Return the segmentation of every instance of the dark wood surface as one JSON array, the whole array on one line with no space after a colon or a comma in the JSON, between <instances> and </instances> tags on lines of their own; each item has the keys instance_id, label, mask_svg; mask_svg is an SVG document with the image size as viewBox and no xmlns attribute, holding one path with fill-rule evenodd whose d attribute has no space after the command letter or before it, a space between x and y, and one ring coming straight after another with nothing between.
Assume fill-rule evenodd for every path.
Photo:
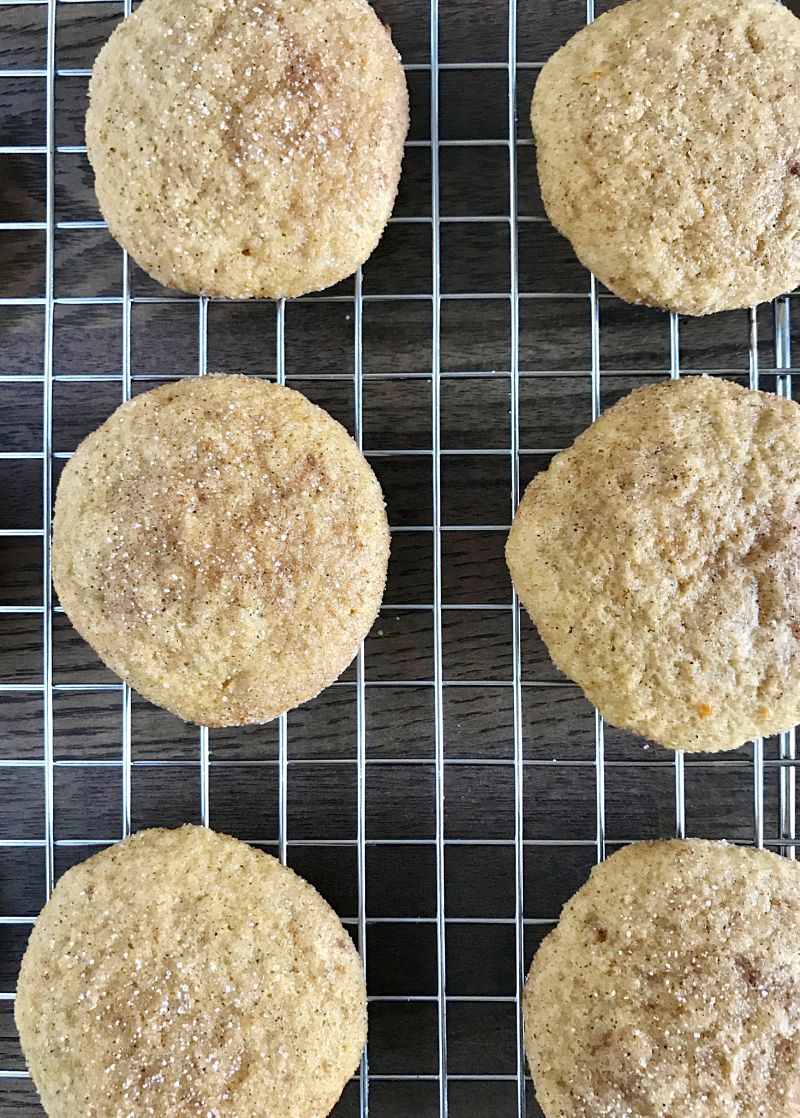
<instances>
[{"instance_id":1,"label":"dark wood surface","mask_svg":"<svg viewBox=\"0 0 800 1118\"><path fill-rule=\"evenodd\" d=\"M442 145L438 153L442 218L496 217L485 225L447 220L441 224L441 370L443 671L445 888L449 1104L453 1118L501 1118L517 1114L515 1082L516 1054L515 982L515 872L511 589L503 560L504 526L510 522L510 252L508 147ZM372 996L427 997L437 994L432 480L432 225L394 222L364 271L363 438L385 490L395 535L386 606L366 645L367 975ZM594 714L578 690L556 673L533 629L523 624L525 960L595 860ZM589 280L566 243L541 219L519 222L521 471L524 484L591 420ZM352 668L339 684L288 717L288 859L353 923L358 914L355 677ZM56 869L60 873L89 852L78 840L105 843L121 835L121 696L114 679L58 612L53 623ZM33 688L0 695L0 760L42 761L42 540L0 536L0 605L27 607L28 613L0 613L0 681ZM53 451L66 455L121 399L122 314L120 304L55 303L53 340ZM438 1115L438 1013L435 1000L374 1001L370 1011L370 1107L376 1118ZM353 429L353 283L286 306L286 379ZM132 705L133 827L199 820L198 732L134 696ZM277 728L273 726L211 733L211 825L277 849ZM674 772L670 755L606 727L606 814L610 844L674 832ZM0 305L0 451L9 456L41 450L45 308ZM165 291L132 266L131 365L134 392L199 369L197 302ZM535 69L586 18L585 0L518 0L518 195L522 219L542 218L527 116ZM602 406L670 370L669 317L626 305L602 292L600 349ZM754 834L752 748L717 759L686 760L686 820L689 833L746 841ZM508 76L504 69L444 70L440 73L440 138L446 140L504 140L508 129ZM273 303L219 303L208 307L208 369L275 376L276 314ZM56 228L55 298L120 297L123 255L105 230ZM441 63L505 63L508 46L507 4L439 0ZM410 66L414 142L430 138L429 3L425 0L381 0L376 5ZM743 312L680 323L681 368L747 378L749 321ZM56 62L60 71L86 69L122 13L121 2L58 5ZM44 832L43 769L0 766L0 839L40 840ZM20 74L0 79L0 146L45 143L45 79ZM0 155L0 222L43 222L46 216L44 155ZM44 230L0 231L0 298L43 297L46 265ZM45 899L42 846L0 847L0 916L33 917ZM46 63L46 5L0 5L0 69L37 70ZM41 461L0 458L0 529L41 528ZM61 152L55 159L55 217L59 223L99 219L85 154ZM430 219L432 149L409 147L396 216ZM60 74L55 84L56 144L81 145L87 78ZM12 991L29 927L0 924L0 990ZM0 1114L24 1118L42 1114L29 1081L0 1079ZM767 742L764 822L767 841L779 839L777 746ZM762 385L775 387L772 308L760 309L758 347ZM0 1002L0 1068L23 1069L9 1002ZM354 1085L336 1113L358 1115Z\"/></svg>"}]
</instances>

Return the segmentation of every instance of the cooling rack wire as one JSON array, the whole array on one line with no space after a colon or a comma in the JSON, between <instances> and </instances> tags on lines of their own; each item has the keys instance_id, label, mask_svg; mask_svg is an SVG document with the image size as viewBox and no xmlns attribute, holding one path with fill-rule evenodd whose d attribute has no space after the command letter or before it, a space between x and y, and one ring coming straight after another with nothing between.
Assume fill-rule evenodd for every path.
<instances>
[{"instance_id":1,"label":"cooling rack wire","mask_svg":"<svg viewBox=\"0 0 800 1118\"><path fill-rule=\"evenodd\" d=\"M394 619L394 644L381 656L382 629L322 709L322 738L347 742L330 760L308 747L307 723L283 716L247 760L201 728L177 761L157 733L139 753L137 701L129 689L88 668L51 593L49 545L52 499L58 469L77 441L82 410L111 384L116 403L159 379L154 370L137 373L134 315L154 308L192 316L197 375L208 373L218 301L188 300L146 285L120 252L117 292L98 294L78 272L65 278L60 256L91 266L89 243L105 236L99 216L83 219L59 200L60 168L85 165L85 147L59 135L60 88L84 89L90 66L61 67L62 36L68 41L67 62L81 53L81 34L91 55L132 0L0 0L0 157L8 171L31 159L42 171L41 212L20 220L7 190L0 216L4 244L40 247L42 288L32 289L15 255L0 282L0 391L11 426L33 405L37 443L7 442L0 456L10 498L0 537L8 562L22 555L36 570L38 593L17 601L5 567L0 652L0 928L3 990L0 994L0 1114L41 1114L12 1030L15 970L32 921L62 869L156 817L138 810L139 782L162 808L179 800L176 816L234 830L306 872L335 903L345 864L353 888L337 907L361 948L371 996L369 1051L336 1114L387 1117L408 1113L469 1118L539 1115L525 1071L519 992L534 947L608 843L689 832L770 846L795 857L795 732L728 757L686 761L615 737L609 749L603 723L531 649L528 624L506 582L486 596L453 560L452 540L497 540L492 570L524 484L566 440L547 435L578 397L561 400L550 386L578 393L583 426L616 394L651 376L680 377L683 363L792 396L791 296L747 317L745 342L728 350L719 330L743 330L742 318L700 328L648 312L626 325L608 358L603 340L626 312L551 241L543 214L529 211L533 184L527 105L541 58L526 27L556 25L551 48L595 14L594 0L429 0L389 0L377 4L403 46L404 26L414 20L416 49L405 53L415 121L406 158L430 159L414 204L400 207L387 236L380 282L370 282L372 262L352 282L320 297L275 306L267 370L280 382L296 383L297 305L335 316L351 334L352 361L303 377L305 390L345 386L350 411L343 417L385 483L393 515L393 470L406 473L405 512L393 525L394 549L426 572L426 594L390 600L381 617ZM458 303L477 318L502 306L507 317L507 358L482 366L453 358L450 316ZM371 391L380 378L394 386L395 403L422 393L426 446L375 445ZM119 342L106 372L74 371L58 341L63 315L81 328L96 313L117 317ZM390 321L395 309L401 326L428 336L422 365L377 370L364 339L373 317L389 311L389 335L401 349L409 343ZM497 213L464 181L461 207L449 204L453 157L489 161L508 190ZM481 445L458 429L450 399L478 416L496 400L490 383L503 385L506 445ZM462 643L472 619L502 637L487 675L454 670L453 638ZM475 516L456 478L463 465L474 488L500 461L504 474L496 515ZM456 234L466 232L482 254L490 227L505 244L489 270L504 282L486 287ZM439 111L457 95L498 118L487 130L478 114L453 128ZM480 54L483 31L495 43L501 26L506 56L471 62L468 43ZM403 289L400 271L421 257L428 280L415 290ZM110 752L80 745L99 711ZM564 717L528 713L539 694L547 705L569 696ZM381 693L410 696L379 719L371 705ZM417 655L407 626L425 621L425 656ZM20 323L31 321L40 340L19 348ZM339 795L347 799L351 831L335 821ZM642 371L624 357L625 345L646 353ZM656 359L646 358L653 329L664 330ZM263 832L248 831L254 803L265 819ZM520 270L521 253L538 258L537 271ZM63 711L69 715L68 749L61 746ZM529 416L544 417L531 444ZM20 97L25 105L21 124L11 106ZM76 671L61 671L62 646ZM29 507L12 496L28 485ZM431 670L407 674L408 659ZM537 329L523 324L535 306Z\"/></svg>"}]
</instances>

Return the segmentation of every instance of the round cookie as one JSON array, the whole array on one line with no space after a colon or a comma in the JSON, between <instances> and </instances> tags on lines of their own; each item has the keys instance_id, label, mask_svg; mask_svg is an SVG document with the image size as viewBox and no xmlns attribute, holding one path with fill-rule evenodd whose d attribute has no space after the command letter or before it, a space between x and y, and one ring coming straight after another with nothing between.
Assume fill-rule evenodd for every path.
<instances>
[{"instance_id":1,"label":"round cookie","mask_svg":"<svg viewBox=\"0 0 800 1118\"><path fill-rule=\"evenodd\" d=\"M576 681L610 722L671 748L694 750L730 750L753 738L786 730L800 720L800 406L787 399L745 389L719 378L692 377L638 389L604 414L530 484L517 511L505 551L516 592L539 630L556 665Z\"/></svg>"},{"instance_id":2,"label":"round cookie","mask_svg":"<svg viewBox=\"0 0 800 1118\"><path fill-rule=\"evenodd\" d=\"M335 284L357 270L376 247L394 206L410 114L404 73L389 33L364 0L145 0L116 30L97 57L91 81L86 133L98 200L112 234L148 273L167 286L199 294L234 297L295 296Z\"/></svg>"},{"instance_id":3,"label":"round cookie","mask_svg":"<svg viewBox=\"0 0 800 1118\"><path fill-rule=\"evenodd\" d=\"M53 583L71 622L110 668L150 700L187 720L217 726L263 722L315 696L345 670L378 615L389 555L389 534L382 492L372 470L344 428L298 392L251 376L212 376L167 384L125 403L79 447L62 474L56 498L52 558Z\"/></svg>"},{"instance_id":4,"label":"round cookie","mask_svg":"<svg viewBox=\"0 0 800 1118\"><path fill-rule=\"evenodd\" d=\"M774 0L633 0L612 9L575 36L545 64L536 84L532 110L542 197L551 222L570 240L581 262L620 297L695 316L767 301L797 286L800 276L800 20Z\"/></svg>"},{"instance_id":5,"label":"round cookie","mask_svg":"<svg viewBox=\"0 0 800 1118\"><path fill-rule=\"evenodd\" d=\"M624 848L594 869L590 879L566 905L556 929L547 936L533 961L524 996L525 1045L544 1118L770 1118L795 1118L800 1109L800 866L769 852L698 840L645 843Z\"/></svg>"},{"instance_id":6,"label":"round cookie","mask_svg":"<svg viewBox=\"0 0 800 1118\"><path fill-rule=\"evenodd\" d=\"M321 1118L329 1112L358 1065L366 1036L366 996L359 955L335 913L311 886L274 859L238 841L196 826L171 831L149 829L67 871L32 931L20 973L14 1013L25 1057L49 1118L263 1118Z\"/></svg>"}]
</instances>

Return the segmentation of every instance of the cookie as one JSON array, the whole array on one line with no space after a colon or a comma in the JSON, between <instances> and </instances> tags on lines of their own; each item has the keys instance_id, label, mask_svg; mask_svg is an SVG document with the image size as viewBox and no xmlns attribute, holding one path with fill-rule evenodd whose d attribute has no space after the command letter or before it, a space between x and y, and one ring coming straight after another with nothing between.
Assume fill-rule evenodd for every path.
<instances>
[{"instance_id":1,"label":"cookie","mask_svg":"<svg viewBox=\"0 0 800 1118\"><path fill-rule=\"evenodd\" d=\"M389 550L389 533L381 489L369 465L343 427L298 392L251 376L212 376L167 384L125 403L79 447L62 474L56 497L52 559L53 584L72 623L109 668L151 701L190 721L216 726L264 722L318 694L347 668L378 614L385 582Z\"/></svg>"},{"instance_id":2,"label":"cookie","mask_svg":"<svg viewBox=\"0 0 800 1118\"><path fill-rule=\"evenodd\" d=\"M580 31L546 63L537 81L532 109L542 197L551 222L570 240L581 262L622 299L694 315L753 305L793 289L800 280L800 20L774 0L632 0L611 10Z\"/></svg>"},{"instance_id":3,"label":"cookie","mask_svg":"<svg viewBox=\"0 0 800 1118\"><path fill-rule=\"evenodd\" d=\"M25 1057L49 1118L264 1118L321 1118L329 1112L358 1066L366 1035L366 995L359 954L333 911L311 886L274 859L238 841L192 825L176 830L147 830L94 856L65 873L32 931L19 976L15 1017Z\"/></svg>"},{"instance_id":4,"label":"cookie","mask_svg":"<svg viewBox=\"0 0 800 1118\"><path fill-rule=\"evenodd\" d=\"M205 295L234 297L295 296L332 285L356 271L377 246L394 204L410 113L404 73L390 34L364 0L145 0L116 30L97 57L91 80L86 136L99 204L112 234L143 269L165 286Z\"/></svg>"},{"instance_id":5,"label":"cookie","mask_svg":"<svg viewBox=\"0 0 800 1118\"><path fill-rule=\"evenodd\" d=\"M693 377L637 389L600 418L531 482L519 507L507 543L506 556L517 593L537 627L556 665L573 678L610 722L673 749L726 751L755 737L787 730L800 720L800 407L790 400L745 389L719 378Z\"/></svg>"},{"instance_id":6,"label":"cookie","mask_svg":"<svg viewBox=\"0 0 800 1118\"><path fill-rule=\"evenodd\" d=\"M800 866L772 853L698 840L645 843L626 847L595 868L589 880L565 906L557 928L547 936L534 959L524 994L525 1044L538 1099L546 1118L795 1118L800 1109Z\"/></svg>"}]
</instances>

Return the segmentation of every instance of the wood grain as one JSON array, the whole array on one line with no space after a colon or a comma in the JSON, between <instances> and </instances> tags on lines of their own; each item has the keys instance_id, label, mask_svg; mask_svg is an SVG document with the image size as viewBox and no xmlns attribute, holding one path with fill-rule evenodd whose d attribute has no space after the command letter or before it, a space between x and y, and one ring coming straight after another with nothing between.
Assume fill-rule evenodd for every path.
<instances>
[{"instance_id":1,"label":"wood grain","mask_svg":"<svg viewBox=\"0 0 800 1118\"><path fill-rule=\"evenodd\" d=\"M447 1038L450 1075L514 1076L516 1035L514 995L515 813L511 590L502 552L511 513L511 318L507 70L502 67L441 71L438 170L441 224L440 327L441 548L446 954L447 993L490 1000L448 1003ZM375 0L409 65L413 126L397 205L395 222L363 271L363 442L384 487L395 533L386 603L365 648L366 871L367 963L372 995L436 995L436 907L432 442L433 294L428 0ZM585 0L518 0L517 152L521 478L524 484L589 423L592 412L589 280L566 242L544 222L527 115L536 68L585 18ZM532 626L522 622L525 917L548 922L587 875L595 857L594 713L553 666ZM30 767L0 768L0 838L28 839L32 845L0 850L0 916L34 916L44 895L44 810L42 656L42 537L0 536L0 604L33 611L0 615L0 681L31 688L0 695L0 760L25 760ZM122 833L122 694L116 682L59 611L53 620L56 871L60 872ZM54 296L111 302L55 304L53 328L53 481L78 443L122 399L123 254L104 229L55 230ZM349 922L358 914L355 672L351 667L339 684L288 717L287 811L290 864L316 884ZM354 288L350 282L285 307L286 380L354 429ZM275 851L278 835L278 729L274 725L211 732L210 823ZM134 827L199 819L198 731L133 696L131 810ZM130 264L132 391L198 372L200 356L197 301L164 289ZM609 842L671 834L674 824L673 770L669 756L607 726L606 807ZM0 451L7 455L41 450L45 308L0 303L0 377ZM604 408L637 385L669 374L669 317L628 306L601 290L599 357ZM745 842L752 836L752 747L717 761L686 761L686 818L691 832ZM370 1069L375 1076L437 1076L438 1012L434 1001L376 1001L371 1010ZM272 303L211 303L208 308L208 369L275 376L278 320ZM507 62L508 4L439 0L440 60L446 64ZM749 316L738 312L680 324L679 360L685 369L748 377ZM86 70L123 11L118 0L57 5L56 63L60 70ZM0 79L0 145L42 145L46 137L46 82L20 72ZM46 160L43 154L0 154L0 222L43 222L46 215ZM46 280L45 230L0 230L0 298L42 298ZM46 4L0 5L0 70L36 70L46 66ZM0 458L0 529L41 529L41 461ZM89 165L82 152L58 152L54 168L55 217L61 223L100 220ZM453 1118L506 1118L517 1114L515 1082L453 1079L447 1088ZM440 1114L436 1079L374 1079L369 1101L376 1118ZM60 74L55 81L55 134L59 146L82 145L87 77ZM0 1115L29 1118L42 1114L29 1081L0 1078ZM12 990L27 926L0 925L0 988ZM766 743L765 836L778 839L777 746ZM775 388L772 311L758 314L760 370L764 387ZM0 1067L23 1068L8 1001L0 1002ZM358 1088L353 1083L337 1109L337 1118L359 1115ZM526 961L550 924L529 923L525 933ZM478 215L496 220L478 224L457 220ZM540 1116L529 1090L527 1115Z\"/></svg>"}]
</instances>

